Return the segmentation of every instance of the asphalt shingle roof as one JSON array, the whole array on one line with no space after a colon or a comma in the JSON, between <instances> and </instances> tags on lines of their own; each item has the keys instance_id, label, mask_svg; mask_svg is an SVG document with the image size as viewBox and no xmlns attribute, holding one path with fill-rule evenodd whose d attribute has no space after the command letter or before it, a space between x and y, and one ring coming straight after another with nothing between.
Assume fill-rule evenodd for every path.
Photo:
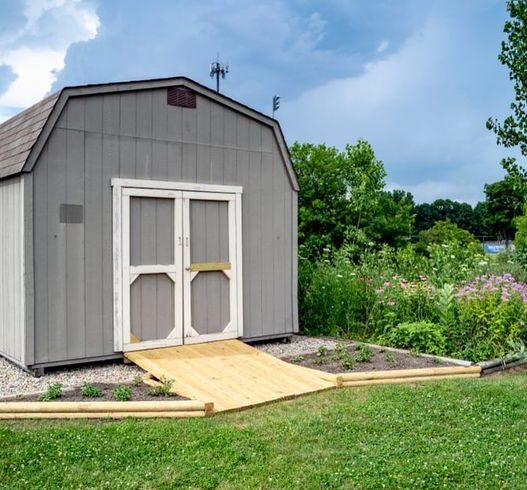
<instances>
[{"instance_id":1,"label":"asphalt shingle roof","mask_svg":"<svg viewBox=\"0 0 527 490\"><path fill-rule=\"evenodd\" d=\"M4 177L10 175L19 173L22 169L30 153L53 109L61 92L57 92L40 101L17 115L0 124L0 177Z\"/></svg>"}]
</instances>

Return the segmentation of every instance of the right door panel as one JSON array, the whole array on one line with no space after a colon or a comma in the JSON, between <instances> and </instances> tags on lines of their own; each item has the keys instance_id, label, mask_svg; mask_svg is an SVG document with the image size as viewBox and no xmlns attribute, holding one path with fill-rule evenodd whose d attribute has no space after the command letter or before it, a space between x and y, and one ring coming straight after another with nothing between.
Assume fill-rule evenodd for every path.
<instances>
[{"instance_id":1,"label":"right door panel","mask_svg":"<svg viewBox=\"0 0 527 490\"><path fill-rule=\"evenodd\" d=\"M183 194L183 215L185 233L184 260L184 294L185 298L184 317L184 342L189 343L238 337L237 285L238 259L237 254L236 211L236 200L234 195L188 192Z\"/></svg>"}]
</instances>

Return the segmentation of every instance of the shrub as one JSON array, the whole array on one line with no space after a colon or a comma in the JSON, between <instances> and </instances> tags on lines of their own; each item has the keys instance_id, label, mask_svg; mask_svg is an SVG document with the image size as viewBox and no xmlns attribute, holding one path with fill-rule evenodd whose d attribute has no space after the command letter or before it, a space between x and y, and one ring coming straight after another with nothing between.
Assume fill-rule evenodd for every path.
<instances>
[{"instance_id":1,"label":"shrub","mask_svg":"<svg viewBox=\"0 0 527 490\"><path fill-rule=\"evenodd\" d=\"M382 343L390 346L412 350L416 352L435 354L444 354L446 341L440 326L425 321L410 323L402 323L387 331L381 338Z\"/></svg>"},{"instance_id":2,"label":"shrub","mask_svg":"<svg viewBox=\"0 0 527 490\"><path fill-rule=\"evenodd\" d=\"M348 260L344 249L335 254L332 260L325 259L313 264L305 260L300 261L299 311L302 331L307 334L340 336L358 341L378 341L401 324L426 322L438 325L445 343L434 347L451 356L477 360L498 356L507 349L508 341L527 340L527 329L522 321L527 315L519 297L527 297L527 270L515 261L516 255L508 253L485 257L479 244L454 242L428 245L423 255L412 245L396 250L385 245L375 252L370 248L364 249L358 263ZM480 290L480 295L471 295L469 289ZM495 298L488 294L496 287ZM323 363L328 359L320 358L318 362ZM494 284L484 286L489 281Z\"/></svg>"},{"instance_id":3,"label":"shrub","mask_svg":"<svg viewBox=\"0 0 527 490\"><path fill-rule=\"evenodd\" d=\"M458 310L458 326L451 332L452 342L452 350L468 360L479 361L490 358L504 356L507 352L507 347L511 342L527 340L527 285L516 282L510 273L499 276L490 275L480 276L459 288L457 295L459 299Z\"/></svg>"},{"instance_id":4,"label":"shrub","mask_svg":"<svg viewBox=\"0 0 527 490\"><path fill-rule=\"evenodd\" d=\"M116 388L112 391L113 396L116 401L127 401L131 400L132 395L132 391L130 387L122 385L121 385Z\"/></svg>"},{"instance_id":5,"label":"shrub","mask_svg":"<svg viewBox=\"0 0 527 490\"><path fill-rule=\"evenodd\" d=\"M49 385L46 391L39 396L39 400L42 401L50 401L61 397L62 395L62 384L60 383L55 383Z\"/></svg>"},{"instance_id":6,"label":"shrub","mask_svg":"<svg viewBox=\"0 0 527 490\"><path fill-rule=\"evenodd\" d=\"M421 240L427 243L445 244L455 242L466 246L477 242L474 236L469 231L459 228L456 224L449 221L438 221L429 229L421 232L419 236Z\"/></svg>"},{"instance_id":7,"label":"shrub","mask_svg":"<svg viewBox=\"0 0 527 490\"><path fill-rule=\"evenodd\" d=\"M90 398L97 398L102 396L102 390L93 386L92 384L88 383L84 383L81 389L81 393L83 397Z\"/></svg>"},{"instance_id":8,"label":"shrub","mask_svg":"<svg viewBox=\"0 0 527 490\"><path fill-rule=\"evenodd\" d=\"M375 295L371 279L361 275L353 264L344 260L340 260L334 264L320 262L314 265L303 265L306 269L301 275L304 279L309 275L310 283L301 283L301 295L299 305L299 310L303 331L308 334L326 335L363 336L368 334L369 320L369 314L375 303Z\"/></svg>"},{"instance_id":9,"label":"shrub","mask_svg":"<svg viewBox=\"0 0 527 490\"><path fill-rule=\"evenodd\" d=\"M516 257L518 261L522 266L527 267L527 207L525 214L515 219L514 223L516 227L515 241L514 242L516 249Z\"/></svg>"}]
</instances>

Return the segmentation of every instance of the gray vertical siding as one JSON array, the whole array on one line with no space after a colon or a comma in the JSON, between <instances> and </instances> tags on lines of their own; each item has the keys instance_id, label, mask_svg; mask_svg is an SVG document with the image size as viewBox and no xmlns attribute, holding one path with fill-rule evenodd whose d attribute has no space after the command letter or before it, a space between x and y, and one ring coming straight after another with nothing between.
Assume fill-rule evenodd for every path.
<instances>
[{"instance_id":1,"label":"gray vertical siding","mask_svg":"<svg viewBox=\"0 0 527 490\"><path fill-rule=\"evenodd\" d=\"M296 218L296 197L271 128L197 94L197 110L167 106L165 88L142 91L75 97L69 99L34 169L34 265L35 305L34 360L35 364L79 359L113 354L112 295L112 199L110 181L112 177L239 185L244 187L242 201L243 238L244 335L247 339L291 333L296 326L296 243L292 228ZM83 205L83 223L59 223L60 203Z\"/></svg>"},{"instance_id":2,"label":"gray vertical siding","mask_svg":"<svg viewBox=\"0 0 527 490\"><path fill-rule=\"evenodd\" d=\"M23 177L16 177L11 179L0 182L0 353L21 364L25 364L25 304L24 271L24 183Z\"/></svg>"}]
</instances>

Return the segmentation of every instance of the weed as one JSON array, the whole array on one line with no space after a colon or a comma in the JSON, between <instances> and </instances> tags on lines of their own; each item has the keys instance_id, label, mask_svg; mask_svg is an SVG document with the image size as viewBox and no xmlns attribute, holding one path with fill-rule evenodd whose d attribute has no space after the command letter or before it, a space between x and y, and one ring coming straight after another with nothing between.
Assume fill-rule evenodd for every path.
<instances>
[{"instance_id":1,"label":"weed","mask_svg":"<svg viewBox=\"0 0 527 490\"><path fill-rule=\"evenodd\" d=\"M384 357L385 361L390 364L396 364L398 363L397 358L394 353L390 352L386 352L385 356Z\"/></svg>"},{"instance_id":2,"label":"weed","mask_svg":"<svg viewBox=\"0 0 527 490\"><path fill-rule=\"evenodd\" d=\"M47 391L40 395L39 400L42 401L50 401L61 397L62 395L62 384L60 383L49 384Z\"/></svg>"},{"instance_id":3,"label":"weed","mask_svg":"<svg viewBox=\"0 0 527 490\"><path fill-rule=\"evenodd\" d=\"M318 349L317 353L315 354L319 357L323 357L327 355L328 353L328 349L325 345L321 345Z\"/></svg>"},{"instance_id":4,"label":"weed","mask_svg":"<svg viewBox=\"0 0 527 490\"><path fill-rule=\"evenodd\" d=\"M141 375L135 375L132 381L132 385L136 387L141 385L141 384L143 381L143 379Z\"/></svg>"},{"instance_id":5,"label":"weed","mask_svg":"<svg viewBox=\"0 0 527 490\"><path fill-rule=\"evenodd\" d=\"M132 391L130 387L122 385L121 385L116 388L112 391L113 396L116 401L128 401L131 399L132 395Z\"/></svg>"},{"instance_id":6,"label":"weed","mask_svg":"<svg viewBox=\"0 0 527 490\"><path fill-rule=\"evenodd\" d=\"M291 360L292 362L297 363L301 362L305 359L303 355L296 355L291 358Z\"/></svg>"},{"instance_id":7,"label":"weed","mask_svg":"<svg viewBox=\"0 0 527 490\"><path fill-rule=\"evenodd\" d=\"M93 386L92 384L88 383L84 383L81 389L81 393L83 397L92 398L97 398L102 396L102 390Z\"/></svg>"},{"instance_id":8,"label":"weed","mask_svg":"<svg viewBox=\"0 0 527 490\"><path fill-rule=\"evenodd\" d=\"M171 395L170 391L173 384L173 380L166 378L163 376L160 380L160 385L149 388L148 393L151 396L160 396L167 397Z\"/></svg>"}]
</instances>

